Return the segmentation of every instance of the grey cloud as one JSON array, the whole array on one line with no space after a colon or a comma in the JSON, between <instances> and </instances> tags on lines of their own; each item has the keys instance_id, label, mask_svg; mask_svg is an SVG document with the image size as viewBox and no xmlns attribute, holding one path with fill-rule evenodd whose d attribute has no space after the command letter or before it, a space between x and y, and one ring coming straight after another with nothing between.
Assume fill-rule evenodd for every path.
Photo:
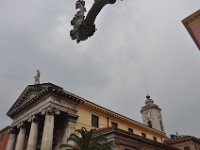
<instances>
[{"instance_id":1,"label":"grey cloud","mask_svg":"<svg viewBox=\"0 0 200 150\"><path fill-rule=\"evenodd\" d=\"M33 0L8 1L2 0L0 3L0 49L1 53L0 58L0 118L1 116L0 125L1 128L10 123L9 118L5 114L26 86L33 83L33 77L37 69L40 69L42 82L52 82L80 96L137 120L141 122L140 109L144 102L147 91L162 109L164 122L167 135L177 131L181 134L190 134L198 136L200 120L195 118L198 111L199 101L199 65L200 63L199 52L181 22L181 20L198 9L200 4L195 0L177 0L173 1L165 0L161 1L155 0L151 0L147 1L143 0L137 1L133 0L119 1L113 6L106 6L97 18L97 30L93 36L84 42L77 44L70 39L69 32L72 28L70 21L75 13L74 1L54 0L45 1ZM87 10L91 5L93 0L87 1Z\"/></svg>"}]
</instances>

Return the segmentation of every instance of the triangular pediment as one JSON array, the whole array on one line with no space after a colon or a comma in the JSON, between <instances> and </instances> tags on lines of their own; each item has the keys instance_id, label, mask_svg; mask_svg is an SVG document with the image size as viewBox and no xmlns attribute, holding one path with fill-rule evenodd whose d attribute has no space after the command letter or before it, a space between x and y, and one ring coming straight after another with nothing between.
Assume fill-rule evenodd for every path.
<instances>
[{"instance_id":1,"label":"triangular pediment","mask_svg":"<svg viewBox=\"0 0 200 150\"><path fill-rule=\"evenodd\" d=\"M17 108L23 105L35 97L39 94L40 90L36 91L38 90L34 91L33 89L33 91L29 90L27 93L22 95L22 98L17 100L16 102L18 102L13 106L16 108Z\"/></svg>"},{"instance_id":2,"label":"triangular pediment","mask_svg":"<svg viewBox=\"0 0 200 150\"><path fill-rule=\"evenodd\" d=\"M20 109L24 107L22 106L27 106L33 104L34 102L35 101L43 95L48 91L48 88L54 86L53 84L49 83L43 83L45 84L40 84L30 85L26 87L19 97L12 106L9 110L7 114L8 116L12 116L13 114L18 112L19 110Z\"/></svg>"},{"instance_id":3,"label":"triangular pediment","mask_svg":"<svg viewBox=\"0 0 200 150\"><path fill-rule=\"evenodd\" d=\"M21 112L25 110L23 109L29 108L33 106L37 103L44 99L42 98L51 94L55 94L66 97L75 101L79 101L81 98L77 96L76 95L64 90L64 89L51 83L42 83L44 84L40 84L30 85L26 87L19 97L12 106L9 110L7 114L11 118Z\"/></svg>"},{"instance_id":4,"label":"triangular pediment","mask_svg":"<svg viewBox=\"0 0 200 150\"><path fill-rule=\"evenodd\" d=\"M10 112L11 113L21 107L29 101L35 97L41 92L43 88L41 87L36 86L38 85L30 85L26 87L19 97L15 102L10 109L7 114L10 116Z\"/></svg>"}]
</instances>

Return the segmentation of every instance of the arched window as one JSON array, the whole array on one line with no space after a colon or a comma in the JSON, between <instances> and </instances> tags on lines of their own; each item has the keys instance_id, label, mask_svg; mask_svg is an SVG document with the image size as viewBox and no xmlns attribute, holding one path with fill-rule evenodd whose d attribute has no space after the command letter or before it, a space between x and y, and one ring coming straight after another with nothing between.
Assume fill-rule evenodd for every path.
<instances>
[{"instance_id":1,"label":"arched window","mask_svg":"<svg viewBox=\"0 0 200 150\"><path fill-rule=\"evenodd\" d=\"M152 123L149 119L148 124L148 126L152 128Z\"/></svg>"}]
</instances>

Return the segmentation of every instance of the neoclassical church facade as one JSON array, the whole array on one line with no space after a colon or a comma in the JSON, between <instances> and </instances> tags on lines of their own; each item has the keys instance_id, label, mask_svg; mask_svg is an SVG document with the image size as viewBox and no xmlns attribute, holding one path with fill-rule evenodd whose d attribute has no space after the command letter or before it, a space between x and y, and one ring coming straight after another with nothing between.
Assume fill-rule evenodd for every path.
<instances>
[{"instance_id":1,"label":"neoclassical church facade","mask_svg":"<svg viewBox=\"0 0 200 150\"><path fill-rule=\"evenodd\" d=\"M91 102L74 94L69 92L58 86L51 83L41 83L37 79L34 85L28 85L24 90L19 97L11 107L7 113L8 116L13 120L10 126L10 130L6 150L60 150L59 145L66 143L67 137L77 129L84 127L88 129L96 129L95 134L102 135L114 142L114 150L176 150L176 149L163 144L163 141L166 137L164 130L162 118L160 109L148 95L146 98L145 105L142 107L141 112L143 120L143 124L134 120Z\"/></svg>"}]
</instances>

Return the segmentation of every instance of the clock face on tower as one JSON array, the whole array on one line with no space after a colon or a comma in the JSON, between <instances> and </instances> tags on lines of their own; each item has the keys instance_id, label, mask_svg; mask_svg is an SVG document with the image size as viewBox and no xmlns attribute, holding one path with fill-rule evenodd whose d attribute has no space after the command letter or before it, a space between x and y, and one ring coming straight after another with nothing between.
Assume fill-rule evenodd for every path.
<instances>
[{"instance_id":1,"label":"clock face on tower","mask_svg":"<svg viewBox=\"0 0 200 150\"><path fill-rule=\"evenodd\" d=\"M150 118L151 120L151 111L150 113L149 111L145 113L145 118L149 120Z\"/></svg>"}]
</instances>

